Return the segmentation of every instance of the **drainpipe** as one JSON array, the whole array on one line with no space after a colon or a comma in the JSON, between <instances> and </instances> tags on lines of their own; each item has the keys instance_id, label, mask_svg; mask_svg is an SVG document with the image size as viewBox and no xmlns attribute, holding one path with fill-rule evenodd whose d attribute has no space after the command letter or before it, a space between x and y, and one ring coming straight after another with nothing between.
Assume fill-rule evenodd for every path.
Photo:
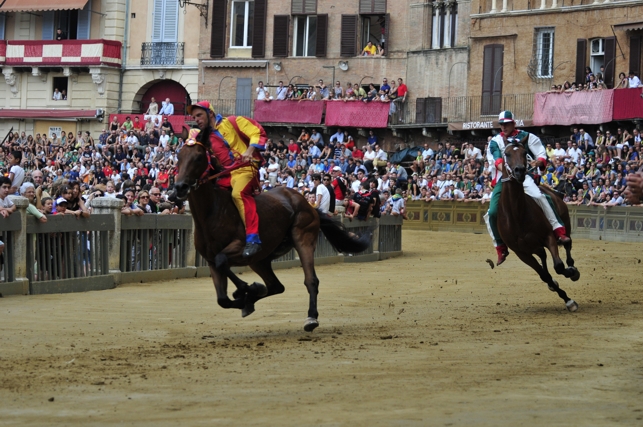
<instances>
[{"instance_id":1,"label":"drainpipe","mask_svg":"<svg viewBox=\"0 0 643 427\"><path fill-rule=\"evenodd\" d=\"M129 20L130 0L125 0L126 5L125 18L124 38L122 52L122 59L119 82L118 101L118 105L117 112L120 114L122 111L122 97L124 80L124 76L127 59L128 42L129 28Z\"/></svg>"}]
</instances>

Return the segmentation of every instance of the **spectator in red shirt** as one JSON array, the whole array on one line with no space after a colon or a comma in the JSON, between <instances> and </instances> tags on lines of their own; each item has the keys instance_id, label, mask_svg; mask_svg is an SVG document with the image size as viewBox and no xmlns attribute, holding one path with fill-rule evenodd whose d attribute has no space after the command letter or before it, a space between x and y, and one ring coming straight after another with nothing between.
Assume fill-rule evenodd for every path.
<instances>
[{"instance_id":1,"label":"spectator in red shirt","mask_svg":"<svg viewBox=\"0 0 643 427\"><path fill-rule=\"evenodd\" d=\"M331 184L335 194L336 206L342 206L347 193L348 184L346 180L342 175L341 168L338 166L334 166L331 171L333 179Z\"/></svg>"},{"instance_id":2,"label":"spectator in red shirt","mask_svg":"<svg viewBox=\"0 0 643 427\"><path fill-rule=\"evenodd\" d=\"M169 185L169 175L165 167L166 166L160 166L158 176L157 174L155 186L162 188L163 190L167 190Z\"/></svg>"},{"instance_id":3,"label":"spectator in red shirt","mask_svg":"<svg viewBox=\"0 0 643 427\"><path fill-rule=\"evenodd\" d=\"M402 78L398 78L398 88L397 92L398 98L395 99L398 100L399 98L399 102L404 102L406 99L408 91L407 85L403 83L403 79Z\"/></svg>"},{"instance_id":4,"label":"spectator in red shirt","mask_svg":"<svg viewBox=\"0 0 643 427\"><path fill-rule=\"evenodd\" d=\"M143 130L144 126L144 123L141 123L139 117L137 116L136 115L134 121L133 125L133 129L139 131Z\"/></svg>"},{"instance_id":5,"label":"spectator in red shirt","mask_svg":"<svg viewBox=\"0 0 643 427\"><path fill-rule=\"evenodd\" d=\"M299 145L295 142L294 138L290 138L288 148L288 154L291 155L291 154L295 157L299 154L301 150Z\"/></svg>"},{"instance_id":6,"label":"spectator in red shirt","mask_svg":"<svg viewBox=\"0 0 643 427\"><path fill-rule=\"evenodd\" d=\"M352 153L352 157L355 159L363 159L364 153L358 148L354 146L353 149Z\"/></svg>"}]
</instances>

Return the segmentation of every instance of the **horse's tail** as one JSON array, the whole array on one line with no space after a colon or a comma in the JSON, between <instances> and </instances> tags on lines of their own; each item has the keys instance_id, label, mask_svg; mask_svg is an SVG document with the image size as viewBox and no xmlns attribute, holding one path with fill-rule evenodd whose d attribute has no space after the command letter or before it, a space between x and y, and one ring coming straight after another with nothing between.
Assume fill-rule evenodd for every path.
<instances>
[{"instance_id":1,"label":"horse's tail","mask_svg":"<svg viewBox=\"0 0 643 427\"><path fill-rule=\"evenodd\" d=\"M318 210L320 221L320 226L321 230L329 242L338 252L347 253L360 253L364 251L370 246L372 237L372 232L365 233L360 236L348 231L340 221L334 219L327 214Z\"/></svg>"}]
</instances>

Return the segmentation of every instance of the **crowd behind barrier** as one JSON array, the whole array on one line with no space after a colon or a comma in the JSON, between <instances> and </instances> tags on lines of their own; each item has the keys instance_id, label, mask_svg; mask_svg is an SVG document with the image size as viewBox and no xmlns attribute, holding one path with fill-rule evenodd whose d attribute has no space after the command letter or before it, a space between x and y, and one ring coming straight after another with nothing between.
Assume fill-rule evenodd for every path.
<instances>
[{"instance_id":1,"label":"crowd behind barrier","mask_svg":"<svg viewBox=\"0 0 643 427\"><path fill-rule=\"evenodd\" d=\"M46 215L47 221L41 221L28 212L30 204L26 197L7 196L5 201L11 201L14 210L4 219L0 220L0 231L6 248L0 261L0 294L37 294L109 289L120 283L210 276L210 272L206 262L196 253L193 240L193 222L190 214L166 215L148 214L129 216L121 212L124 202L113 198L102 197L92 200L92 215L75 217L70 215ZM344 226L353 233L372 232L373 238L370 247L362 253L348 256L337 252L321 233L315 257L318 263L359 262L371 262L401 254L401 218L388 217L380 220L372 218L365 222L344 221ZM274 268L298 267L300 263L296 252L292 252L272 262Z\"/></svg>"}]
</instances>

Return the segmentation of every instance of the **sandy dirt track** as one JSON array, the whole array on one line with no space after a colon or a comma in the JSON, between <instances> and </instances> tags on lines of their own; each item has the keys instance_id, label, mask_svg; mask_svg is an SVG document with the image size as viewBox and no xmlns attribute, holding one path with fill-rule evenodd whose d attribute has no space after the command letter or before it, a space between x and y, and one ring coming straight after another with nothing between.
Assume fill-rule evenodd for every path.
<instances>
[{"instance_id":1,"label":"sandy dirt track","mask_svg":"<svg viewBox=\"0 0 643 427\"><path fill-rule=\"evenodd\" d=\"M239 311L219 308L210 279L127 285L109 291L0 299L0 426L91 425L180 426L248 425L285 426L438 426L481 425L496 426L539 425L626 426L643 425L643 320L642 245L577 240L574 253L582 279L574 283L561 277L558 282L580 306L578 313L568 313L562 301L513 255L502 267L491 270L484 259L495 258L487 235L404 231L404 257L371 264L347 264L318 267L320 327L312 333L302 331L308 303L301 269L277 271L287 293L261 301L253 315L243 320ZM245 281L256 280L255 274L244 273Z\"/></svg>"}]
</instances>

